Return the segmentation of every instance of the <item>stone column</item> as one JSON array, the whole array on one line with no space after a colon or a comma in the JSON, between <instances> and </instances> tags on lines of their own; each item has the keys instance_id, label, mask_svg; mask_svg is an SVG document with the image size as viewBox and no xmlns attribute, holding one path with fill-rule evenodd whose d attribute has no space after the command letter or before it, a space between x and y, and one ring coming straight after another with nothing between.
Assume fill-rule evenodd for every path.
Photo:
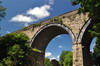
<instances>
[{"instance_id":1,"label":"stone column","mask_svg":"<svg viewBox=\"0 0 100 66\"><path fill-rule=\"evenodd\" d=\"M84 66L83 63L83 55L82 44L80 43L73 43L73 66Z\"/></svg>"},{"instance_id":2,"label":"stone column","mask_svg":"<svg viewBox=\"0 0 100 66\"><path fill-rule=\"evenodd\" d=\"M35 52L35 56L31 56L29 57L32 62L31 64L25 65L26 66L44 66L44 53L41 53Z\"/></svg>"},{"instance_id":3,"label":"stone column","mask_svg":"<svg viewBox=\"0 0 100 66\"><path fill-rule=\"evenodd\" d=\"M37 60L36 65L37 66L44 66L44 53L39 53L36 58L36 62Z\"/></svg>"}]
</instances>

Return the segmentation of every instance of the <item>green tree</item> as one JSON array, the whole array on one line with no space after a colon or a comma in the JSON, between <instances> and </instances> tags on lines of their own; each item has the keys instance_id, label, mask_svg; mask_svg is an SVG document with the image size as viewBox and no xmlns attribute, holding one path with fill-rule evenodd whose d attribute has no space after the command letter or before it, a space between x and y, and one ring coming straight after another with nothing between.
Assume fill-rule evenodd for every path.
<instances>
[{"instance_id":1,"label":"green tree","mask_svg":"<svg viewBox=\"0 0 100 66\"><path fill-rule=\"evenodd\" d=\"M96 36L96 40L94 48L93 57L94 64L97 66L99 65L100 66L100 59L99 61L100 57L100 27L97 26L100 26L100 23L98 23L93 26L93 30L91 31L91 35L94 36Z\"/></svg>"},{"instance_id":2,"label":"green tree","mask_svg":"<svg viewBox=\"0 0 100 66\"><path fill-rule=\"evenodd\" d=\"M0 54L0 65L3 66L1 65L6 66L22 66L23 65L24 66L26 63L26 65L30 63L31 65L31 60L27 58L29 58L29 56L34 56L32 48L29 46L29 39L25 34L21 33L10 33L12 34L8 34L2 37L0 37L0 51L1 49Z\"/></svg>"},{"instance_id":3,"label":"green tree","mask_svg":"<svg viewBox=\"0 0 100 66\"><path fill-rule=\"evenodd\" d=\"M20 33L22 34L12 33L10 34L8 34L2 37L0 37L0 50L3 50L1 51L0 52L0 60L1 60L6 57L7 57L7 53L10 46L11 47L16 44L17 44L21 45L24 50L26 50L23 48L27 48L23 46L26 44L28 44L28 42L29 38L24 34Z\"/></svg>"},{"instance_id":4,"label":"green tree","mask_svg":"<svg viewBox=\"0 0 100 66\"><path fill-rule=\"evenodd\" d=\"M52 66L52 65L49 58L45 58L44 65L47 66Z\"/></svg>"},{"instance_id":5,"label":"green tree","mask_svg":"<svg viewBox=\"0 0 100 66\"><path fill-rule=\"evenodd\" d=\"M73 56L71 51L62 51L61 55L60 56L60 62L61 66L72 66L72 56Z\"/></svg>"},{"instance_id":6,"label":"green tree","mask_svg":"<svg viewBox=\"0 0 100 66\"><path fill-rule=\"evenodd\" d=\"M81 8L79 8L80 11L84 13L89 12L89 17L95 19L100 19L99 16L100 18L100 12L99 14L100 10L100 0L71 0L72 4L75 5L80 4Z\"/></svg>"},{"instance_id":7,"label":"green tree","mask_svg":"<svg viewBox=\"0 0 100 66\"><path fill-rule=\"evenodd\" d=\"M59 62L55 59L53 59L52 61L51 59L52 66L60 66Z\"/></svg>"},{"instance_id":8,"label":"green tree","mask_svg":"<svg viewBox=\"0 0 100 66\"><path fill-rule=\"evenodd\" d=\"M5 11L7 9L2 6L2 1L0 1L0 20L1 22L2 17L3 19L6 14ZM0 28L1 30L1 25Z\"/></svg>"},{"instance_id":9,"label":"green tree","mask_svg":"<svg viewBox=\"0 0 100 66\"><path fill-rule=\"evenodd\" d=\"M2 2L0 0L0 19L1 21L2 17L3 19L6 14L5 11L7 9L2 6Z\"/></svg>"}]
</instances>

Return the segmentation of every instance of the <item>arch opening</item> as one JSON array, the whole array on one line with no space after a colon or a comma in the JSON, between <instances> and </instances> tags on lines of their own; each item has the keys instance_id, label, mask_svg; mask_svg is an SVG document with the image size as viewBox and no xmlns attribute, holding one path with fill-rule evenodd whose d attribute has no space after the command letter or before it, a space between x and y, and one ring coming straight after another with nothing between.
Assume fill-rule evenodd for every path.
<instances>
[{"instance_id":1,"label":"arch opening","mask_svg":"<svg viewBox=\"0 0 100 66\"><path fill-rule=\"evenodd\" d=\"M57 65L55 62L55 65L53 64L55 66L61 66L59 65L65 66L63 65L68 66L68 65L72 66L73 53L72 50L72 41L71 37L67 34L61 34L57 36L52 39L49 43L46 49L45 54L45 59L50 59L49 60L49 61L50 64L46 63L49 62L47 60L45 60L44 64L46 65L44 66L50 66L48 65L52 64L52 61L55 60L59 63ZM68 63L69 61L69 65ZM69 54L70 54L70 55L69 56ZM51 66L52 66L53 65L51 65Z\"/></svg>"},{"instance_id":2,"label":"arch opening","mask_svg":"<svg viewBox=\"0 0 100 66\"><path fill-rule=\"evenodd\" d=\"M69 34L71 37L73 42L75 39L75 38L73 34L70 30L69 28L68 28L63 25L59 24L51 24L46 26L45 26L40 29L33 38L31 42L31 46L34 48L36 48L42 51L45 51L46 47L51 39L58 35L63 34Z\"/></svg>"},{"instance_id":3,"label":"arch opening","mask_svg":"<svg viewBox=\"0 0 100 66\"><path fill-rule=\"evenodd\" d=\"M41 57L38 58L38 60L42 60L40 62L40 66L45 66L44 65L44 63L45 51L47 47L49 42L55 37L62 34L69 34L71 37L73 42L75 39L73 33L71 32L69 28L65 27L64 25L58 24L50 24L48 25L47 25L41 28L35 35L32 40L31 44L32 48L36 48L43 52L41 56ZM42 64L43 65L41 65L41 64Z\"/></svg>"}]
</instances>

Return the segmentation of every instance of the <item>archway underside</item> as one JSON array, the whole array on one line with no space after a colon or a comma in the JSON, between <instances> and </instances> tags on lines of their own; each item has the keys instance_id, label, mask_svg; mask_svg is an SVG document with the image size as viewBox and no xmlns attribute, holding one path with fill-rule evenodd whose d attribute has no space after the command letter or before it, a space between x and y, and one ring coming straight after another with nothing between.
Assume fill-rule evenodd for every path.
<instances>
[{"instance_id":1,"label":"archway underside","mask_svg":"<svg viewBox=\"0 0 100 66\"><path fill-rule=\"evenodd\" d=\"M74 37L73 33L66 27L61 25L57 26L59 25L57 24L54 25L53 23L53 25L45 27L46 28L41 28L43 29L38 32L37 33L33 40L32 44L30 45L34 48L36 48L42 51L46 51L45 50L50 40L54 38L56 36L62 34L70 34L73 40L74 38L72 37Z\"/></svg>"}]
</instances>

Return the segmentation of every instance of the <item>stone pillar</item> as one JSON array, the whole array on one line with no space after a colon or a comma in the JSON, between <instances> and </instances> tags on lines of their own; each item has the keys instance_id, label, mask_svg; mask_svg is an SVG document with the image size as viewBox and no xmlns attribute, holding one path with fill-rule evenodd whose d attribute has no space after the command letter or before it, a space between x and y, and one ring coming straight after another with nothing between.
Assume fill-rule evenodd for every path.
<instances>
[{"instance_id":1,"label":"stone pillar","mask_svg":"<svg viewBox=\"0 0 100 66\"><path fill-rule=\"evenodd\" d=\"M44 66L44 54L43 53L39 53L36 58L36 65L34 66Z\"/></svg>"},{"instance_id":2,"label":"stone pillar","mask_svg":"<svg viewBox=\"0 0 100 66\"><path fill-rule=\"evenodd\" d=\"M32 62L31 64L25 65L26 66L44 66L44 53L41 53L35 52L35 56L31 56L29 57Z\"/></svg>"},{"instance_id":3,"label":"stone pillar","mask_svg":"<svg viewBox=\"0 0 100 66\"><path fill-rule=\"evenodd\" d=\"M82 44L78 43L73 43L73 66L84 66L83 63L83 55Z\"/></svg>"}]
</instances>

